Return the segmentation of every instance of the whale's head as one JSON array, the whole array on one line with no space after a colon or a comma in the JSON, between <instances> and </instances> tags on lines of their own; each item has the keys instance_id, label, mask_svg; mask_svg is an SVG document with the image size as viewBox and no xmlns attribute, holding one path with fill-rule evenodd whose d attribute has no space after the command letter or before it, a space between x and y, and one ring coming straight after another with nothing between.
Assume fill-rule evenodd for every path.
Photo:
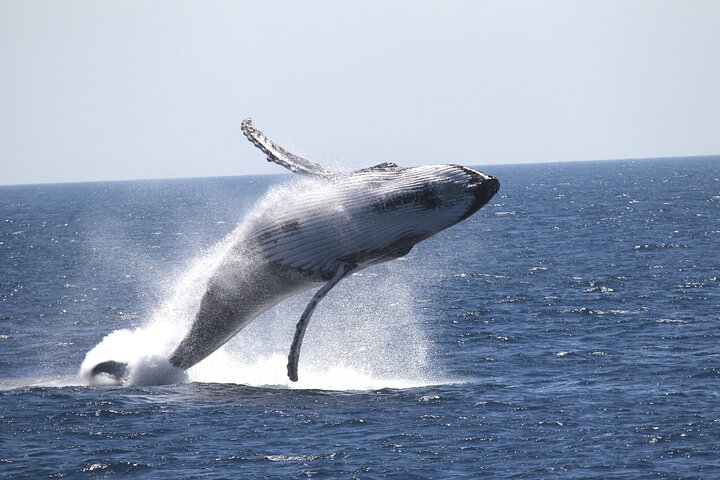
<instances>
[{"instance_id":1,"label":"whale's head","mask_svg":"<svg viewBox=\"0 0 720 480\"><path fill-rule=\"evenodd\" d=\"M404 227L407 232L414 232L426 238L467 218L476 212L489 201L499 190L499 181L494 177L465 166L455 165L432 165L400 169L388 175L367 193L372 198L370 208L393 223L397 222Z\"/></svg>"},{"instance_id":2,"label":"whale's head","mask_svg":"<svg viewBox=\"0 0 720 480\"><path fill-rule=\"evenodd\" d=\"M361 183L349 182L345 185L352 185L353 194L345 196L347 204L352 204L355 213L352 217L355 228L346 230L349 238L351 232L361 232L356 236L363 241L348 241L357 249L378 254L368 254L360 264L372 264L406 254L415 244L466 219L490 201L499 189L499 181L494 177L464 166L454 165L432 165L407 168L388 168L384 170L360 174Z\"/></svg>"},{"instance_id":3,"label":"whale's head","mask_svg":"<svg viewBox=\"0 0 720 480\"><path fill-rule=\"evenodd\" d=\"M465 196L472 195L470 206L464 215L461 220L466 218L473 214L483 206L488 203L499 190L500 184L497 178L495 177L467 167L461 166L454 166L458 169L462 171L466 174L460 182L463 186L463 191L455 195ZM453 193L448 193L449 197Z\"/></svg>"},{"instance_id":4,"label":"whale's head","mask_svg":"<svg viewBox=\"0 0 720 480\"><path fill-rule=\"evenodd\" d=\"M476 212L497 193L500 184L496 178L464 166L454 165L436 165L402 168L392 164L385 164L368 169L332 177L328 180L320 179L274 191L265 203L253 229L253 244L262 252L262 257L272 262L331 277L343 262L355 269L386 261L405 255L416 244L464 220Z\"/></svg>"}]
</instances>

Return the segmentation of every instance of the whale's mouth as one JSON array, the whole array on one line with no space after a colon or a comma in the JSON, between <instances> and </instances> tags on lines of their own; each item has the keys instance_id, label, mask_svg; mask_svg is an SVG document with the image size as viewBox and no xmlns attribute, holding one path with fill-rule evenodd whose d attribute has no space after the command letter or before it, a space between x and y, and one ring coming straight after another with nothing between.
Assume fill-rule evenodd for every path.
<instances>
[{"instance_id":1,"label":"whale's mouth","mask_svg":"<svg viewBox=\"0 0 720 480\"><path fill-rule=\"evenodd\" d=\"M460 166L471 178L467 186L467 190L473 194L474 198L470 207L461 220L464 220L473 214L490 201L500 188L500 183L497 178L472 169L467 167Z\"/></svg>"},{"instance_id":2,"label":"whale's mouth","mask_svg":"<svg viewBox=\"0 0 720 480\"><path fill-rule=\"evenodd\" d=\"M485 176L485 178L474 178L469 185L468 188L475 196L477 202L480 202L479 208L489 202L492 198L499 190L500 184L497 178L492 176Z\"/></svg>"}]
</instances>

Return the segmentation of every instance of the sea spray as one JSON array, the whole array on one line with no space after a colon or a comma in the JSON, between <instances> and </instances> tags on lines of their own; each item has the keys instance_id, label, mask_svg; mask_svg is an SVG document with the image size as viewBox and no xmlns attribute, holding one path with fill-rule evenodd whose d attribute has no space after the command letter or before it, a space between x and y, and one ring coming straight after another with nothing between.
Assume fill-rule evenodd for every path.
<instances>
[{"instance_id":1,"label":"sea spray","mask_svg":"<svg viewBox=\"0 0 720 480\"><path fill-rule=\"evenodd\" d=\"M138 369L147 373L141 374L143 379L149 378L147 371L155 363L152 359L156 357L168 358L187 331L198 308L208 280L242 231L242 224L211 249L192 260L184 271L179 274L166 299L150 316L148 321L140 327L133 329L119 329L105 336L102 341L87 353L80 368L80 375L90 383L115 383L103 376L93 377L90 373L93 367L103 361L112 360L128 364L130 372L126 382L131 383ZM163 382L163 377L157 377L157 383L176 383L178 376L171 372Z\"/></svg>"},{"instance_id":2,"label":"sea spray","mask_svg":"<svg viewBox=\"0 0 720 480\"><path fill-rule=\"evenodd\" d=\"M301 381L292 388L357 389L412 386L434 383L428 361L429 343L416 314L413 293L417 279L404 273L400 261L368 268L347 278L320 304L310 325L300 361ZM166 298L143 326L133 330L118 330L110 334L87 354L80 372L87 379L91 368L101 361L112 360L128 363L130 372L125 381L130 384L175 383L184 379L158 359L167 359L186 333L194 318L210 277L234 245L242 241L249 225L260 216L291 201L297 188L316 188L318 196L326 192L313 180L301 179L270 189L247 214L236 229L210 250L194 259L178 277ZM186 375L191 381L238 383L256 386L290 386L285 367L296 323L313 292L306 292L282 303L260 316L223 347L189 370Z\"/></svg>"},{"instance_id":3,"label":"sea spray","mask_svg":"<svg viewBox=\"0 0 720 480\"><path fill-rule=\"evenodd\" d=\"M413 279L395 265L380 265L352 276L339 284L320 304L309 326L300 361L300 379L297 383L289 382L286 369L288 353L297 320L312 292L299 295L282 303L254 321L223 348L187 372L192 381L235 383L257 386L286 386L290 388L314 388L332 390L362 390L384 388L403 388L437 383L437 370L432 368L430 360L431 345L415 311Z\"/></svg>"}]
</instances>

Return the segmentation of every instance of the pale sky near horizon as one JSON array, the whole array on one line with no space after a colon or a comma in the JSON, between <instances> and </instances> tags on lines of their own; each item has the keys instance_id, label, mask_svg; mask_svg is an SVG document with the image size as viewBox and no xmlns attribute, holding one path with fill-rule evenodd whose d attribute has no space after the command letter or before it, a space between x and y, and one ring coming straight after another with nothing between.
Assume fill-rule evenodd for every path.
<instances>
[{"instance_id":1,"label":"pale sky near horizon","mask_svg":"<svg viewBox=\"0 0 720 480\"><path fill-rule=\"evenodd\" d=\"M473 165L720 154L720 1L607 0L603 1L271 1L267 2L0 0L0 185L8 184L285 173L280 167L269 164L244 138L239 128L243 118L253 116L256 126L289 150L321 163L352 168L390 161L400 164L457 163Z\"/></svg>"}]
</instances>

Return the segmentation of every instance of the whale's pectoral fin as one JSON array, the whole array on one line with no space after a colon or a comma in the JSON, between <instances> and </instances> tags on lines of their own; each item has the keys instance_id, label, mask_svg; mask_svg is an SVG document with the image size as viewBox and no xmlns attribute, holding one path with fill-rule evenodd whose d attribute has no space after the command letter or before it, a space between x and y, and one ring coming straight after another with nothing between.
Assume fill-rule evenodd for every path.
<instances>
[{"instance_id":1,"label":"whale's pectoral fin","mask_svg":"<svg viewBox=\"0 0 720 480\"><path fill-rule=\"evenodd\" d=\"M334 175L334 173L326 170L320 165L293 154L287 151L269 139L259 130L252 125L252 119L248 118L242 122L241 128L244 134L254 145L267 155L267 160L278 164L296 173L304 175L323 177L328 177Z\"/></svg>"},{"instance_id":2,"label":"whale's pectoral fin","mask_svg":"<svg viewBox=\"0 0 720 480\"><path fill-rule=\"evenodd\" d=\"M114 381L121 382L128 372L128 365L129 364L115 361L107 361L97 364L91 371L91 375L94 377L100 374L108 374Z\"/></svg>"},{"instance_id":3,"label":"whale's pectoral fin","mask_svg":"<svg viewBox=\"0 0 720 480\"><path fill-rule=\"evenodd\" d=\"M297 324L295 333L288 359L287 370L289 379L295 383L298 379L298 365L300 350L305 332L310 319L317 305L332 288L349 273L351 269L348 264L342 264L332 279L316 293L306 307Z\"/></svg>"}]
</instances>

